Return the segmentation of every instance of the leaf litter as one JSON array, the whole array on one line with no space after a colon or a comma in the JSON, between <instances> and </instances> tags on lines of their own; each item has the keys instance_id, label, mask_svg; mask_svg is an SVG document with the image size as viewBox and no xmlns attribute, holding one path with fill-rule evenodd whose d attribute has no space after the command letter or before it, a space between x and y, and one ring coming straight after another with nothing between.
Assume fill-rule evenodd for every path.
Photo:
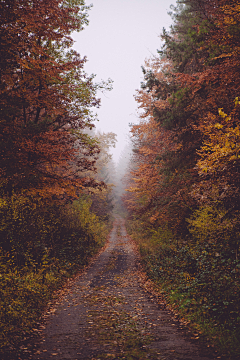
<instances>
[{"instance_id":1,"label":"leaf litter","mask_svg":"<svg viewBox=\"0 0 240 360\"><path fill-rule=\"evenodd\" d=\"M30 359L43 359L48 360L57 356L59 360L71 359L100 360L104 359L137 360L206 360L218 358L205 347L198 344L196 337L191 340L192 333L185 330L170 310L166 308L161 294L157 294L152 285L138 266L139 259L136 247L127 235L123 219L117 216L113 229L110 236L108 245L88 270L73 281L63 297L55 306L56 311L52 311L46 316L47 320L41 330L42 334L37 345L37 349Z\"/></svg>"}]
</instances>

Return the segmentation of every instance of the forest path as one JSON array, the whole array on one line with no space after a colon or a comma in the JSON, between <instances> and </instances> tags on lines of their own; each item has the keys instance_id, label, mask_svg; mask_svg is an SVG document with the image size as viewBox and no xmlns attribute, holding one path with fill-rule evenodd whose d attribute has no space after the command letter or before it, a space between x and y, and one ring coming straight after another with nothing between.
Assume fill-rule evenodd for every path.
<instances>
[{"instance_id":1,"label":"forest path","mask_svg":"<svg viewBox=\"0 0 240 360\"><path fill-rule=\"evenodd\" d=\"M141 288L136 265L136 255L132 244L127 235L123 219L117 216L110 237L108 246L99 256L93 265L82 275L78 277L57 307L55 312L49 315L38 349L33 358L38 359L69 359L73 360L78 359L130 359L203 360L215 359L207 352L207 348L198 346L197 341L191 340L179 326L178 322L164 306L159 304Z\"/></svg>"}]
</instances>

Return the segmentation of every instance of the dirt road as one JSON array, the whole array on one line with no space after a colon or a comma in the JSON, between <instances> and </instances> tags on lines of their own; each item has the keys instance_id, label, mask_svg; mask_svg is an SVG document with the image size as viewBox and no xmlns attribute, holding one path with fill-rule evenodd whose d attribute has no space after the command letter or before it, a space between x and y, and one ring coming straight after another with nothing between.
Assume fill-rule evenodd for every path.
<instances>
[{"instance_id":1,"label":"dirt road","mask_svg":"<svg viewBox=\"0 0 240 360\"><path fill-rule=\"evenodd\" d=\"M207 360L216 358L209 354L204 346L199 347L197 340L192 340L179 328L179 324L164 307L152 299L140 286L136 266L136 255L127 235L123 219L117 216L107 248L100 255L88 271L77 279L62 301L57 306L55 312L49 315L37 353L32 358L37 359L56 359L60 360L67 359L128 359Z\"/></svg>"}]
</instances>

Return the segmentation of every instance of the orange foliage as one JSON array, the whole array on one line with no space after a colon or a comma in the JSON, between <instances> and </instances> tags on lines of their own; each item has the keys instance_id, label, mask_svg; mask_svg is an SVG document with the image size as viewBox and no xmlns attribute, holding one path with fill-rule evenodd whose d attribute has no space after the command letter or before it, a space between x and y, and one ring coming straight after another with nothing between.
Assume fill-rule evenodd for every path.
<instances>
[{"instance_id":1,"label":"orange foliage","mask_svg":"<svg viewBox=\"0 0 240 360\"><path fill-rule=\"evenodd\" d=\"M93 84L92 78L85 75L83 68L86 59L81 59L79 54L71 48L73 42L70 36L70 32L81 30L86 21L84 1L80 0L73 3L57 0L24 2L14 1L3 1L0 6L1 14L1 42L0 103L0 137L1 187L4 192L10 194L14 191L25 189L31 191L46 192L58 195L64 192L73 193L94 182L88 178L84 178L83 171L94 168L95 156L99 151L97 144L82 132L87 127L93 127L92 122L90 108L99 105L99 101L95 96L98 87Z\"/></svg>"},{"instance_id":2,"label":"orange foliage","mask_svg":"<svg viewBox=\"0 0 240 360\"><path fill-rule=\"evenodd\" d=\"M139 105L141 121L139 125L132 125L131 130L133 147L132 168L131 174L128 178L128 195L125 195L125 202L130 213L143 217L146 224L157 226L167 224L174 230L181 226L185 212L184 208L188 197L186 189L188 181L181 176L177 167L174 173L168 175L169 157L169 153L176 154L181 148L181 143L176 141L176 132L165 128L155 121L155 111L164 112L169 106L168 95L165 99L157 97L158 86L153 85L152 89L147 88L137 91L136 100ZM165 60L160 60L155 58L146 62L147 69L159 83L171 81L171 63ZM181 205L178 203L184 199Z\"/></svg>"}]
</instances>

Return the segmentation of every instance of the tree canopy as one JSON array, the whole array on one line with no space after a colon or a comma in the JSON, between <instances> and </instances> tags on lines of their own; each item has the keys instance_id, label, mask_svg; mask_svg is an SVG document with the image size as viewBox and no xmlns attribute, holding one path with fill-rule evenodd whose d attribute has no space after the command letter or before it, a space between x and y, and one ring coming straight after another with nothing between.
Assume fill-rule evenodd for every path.
<instances>
[{"instance_id":1,"label":"tree canopy","mask_svg":"<svg viewBox=\"0 0 240 360\"><path fill-rule=\"evenodd\" d=\"M70 32L81 31L87 23L87 7L83 0L17 1L1 1L1 25L0 75L1 109L0 136L1 188L4 193L10 194L14 191L37 189L45 193L50 192L54 194L69 191L73 193L93 183L90 179L82 177L82 171L89 169L94 169L95 157L99 151L97 143L84 133L84 129L93 127L93 116L90 108L99 106L100 100L96 98L96 90L101 85L94 84L94 76L85 74L84 65L86 59L81 57L72 47L73 43Z\"/></svg>"}]
</instances>

